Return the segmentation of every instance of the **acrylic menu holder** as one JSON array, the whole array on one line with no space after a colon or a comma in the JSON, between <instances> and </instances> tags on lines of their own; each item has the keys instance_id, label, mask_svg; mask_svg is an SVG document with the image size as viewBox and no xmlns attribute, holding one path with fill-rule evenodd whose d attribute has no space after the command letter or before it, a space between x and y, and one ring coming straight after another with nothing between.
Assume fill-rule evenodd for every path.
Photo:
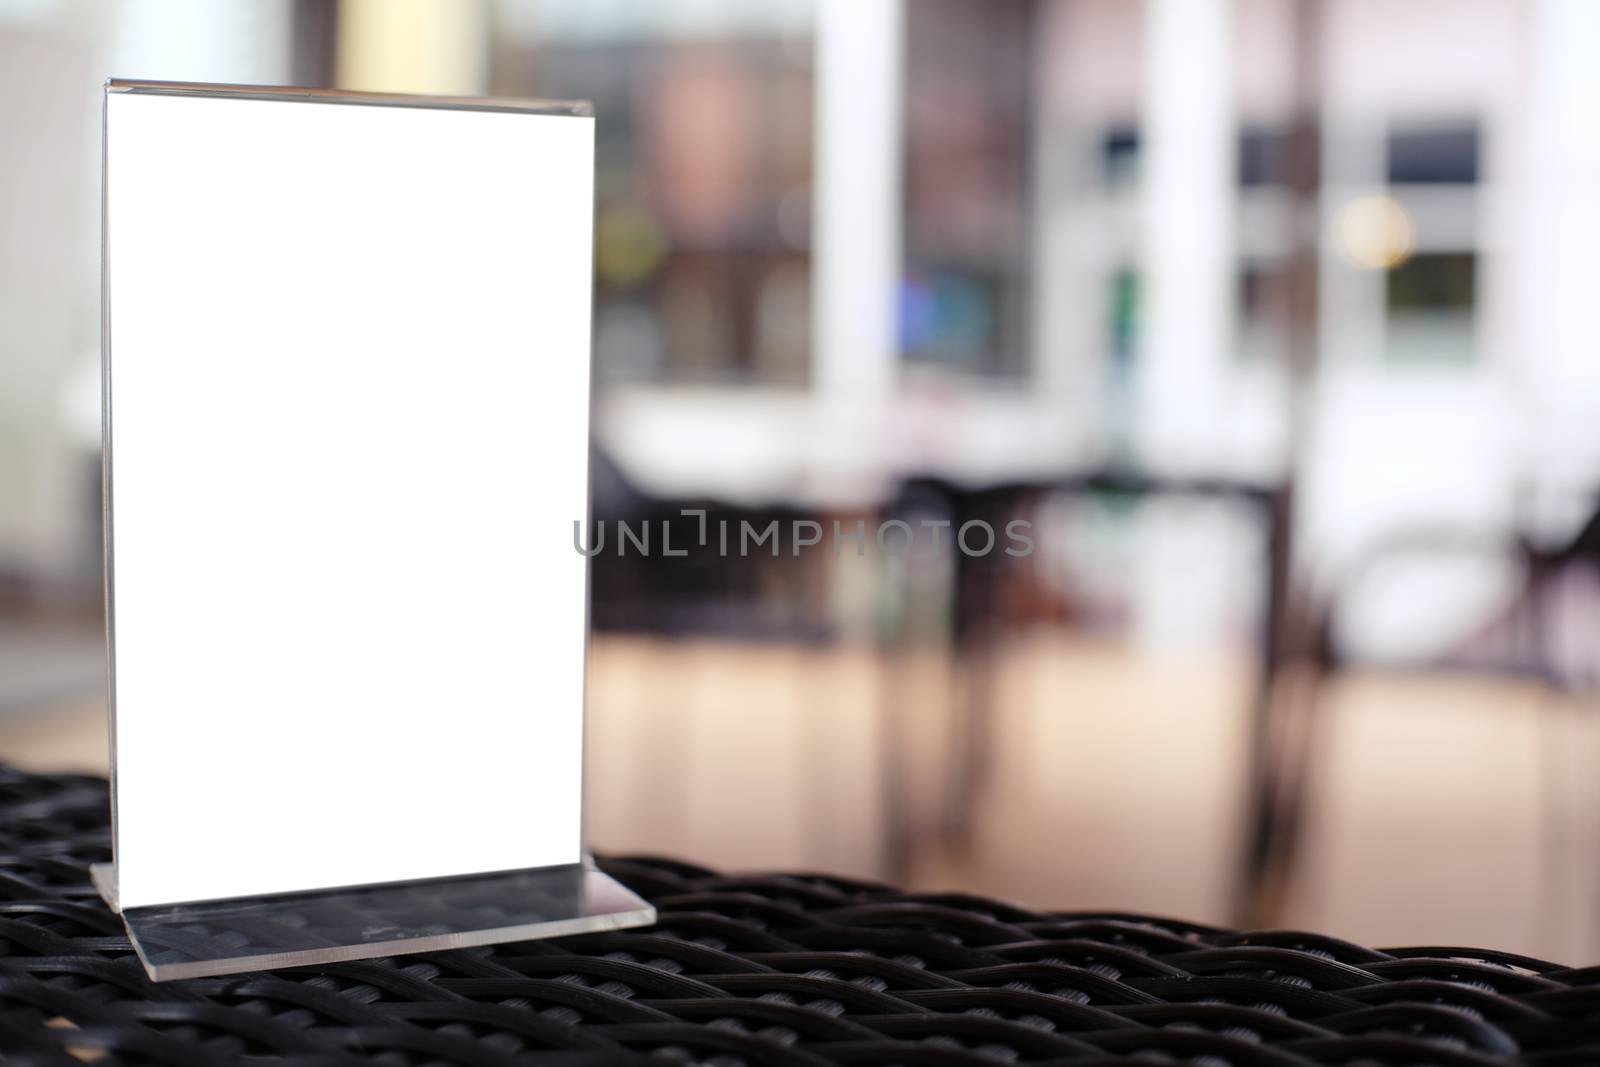
<instances>
[{"instance_id":1,"label":"acrylic menu holder","mask_svg":"<svg viewBox=\"0 0 1600 1067\"><path fill-rule=\"evenodd\" d=\"M572 523L587 516L594 119L584 104L116 81L106 84L103 255L104 470L114 864L94 868L95 886L122 916L144 966L157 981L468 946L646 924L654 910L587 860L581 822L587 559L571 545Z\"/></svg>"}]
</instances>

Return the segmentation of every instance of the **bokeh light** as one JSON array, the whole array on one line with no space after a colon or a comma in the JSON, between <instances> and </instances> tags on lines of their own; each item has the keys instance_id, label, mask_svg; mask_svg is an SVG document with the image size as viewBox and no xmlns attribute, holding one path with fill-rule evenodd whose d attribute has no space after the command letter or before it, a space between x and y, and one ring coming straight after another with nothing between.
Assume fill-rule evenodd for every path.
<instances>
[{"instance_id":1,"label":"bokeh light","mask_svg":"<svg viewBox=\"0 0 1600 1067\"><path fill-rule=\"evenodd\" d=\"M1357 267L1373 270L1393 269L1409 259L1415 245L1415 229L1410 215L1396 199L1384 195L1371 195L1353 199L1340 209L1333 224L1333 244L1343 258Z\"/></svg>"}]
</instances>

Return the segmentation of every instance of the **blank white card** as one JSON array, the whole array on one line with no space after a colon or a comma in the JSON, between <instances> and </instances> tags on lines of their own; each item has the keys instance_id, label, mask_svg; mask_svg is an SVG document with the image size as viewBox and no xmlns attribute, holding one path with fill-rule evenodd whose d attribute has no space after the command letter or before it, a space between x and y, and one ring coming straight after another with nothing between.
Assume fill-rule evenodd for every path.
<instances>
[{"instance_id":1,"label":"blank white card","mask_svg":"<svg viewBox=\"0 0 1600 1067\"><path fill-rule=\"evenodd\" d=\"M114 92L107 96L108 421L115 838L119 900L130 907L572 863L580 859L586 561L573 547L572 521L586 517L593 119L564 114Z\"/></svg>"}]
</instances>

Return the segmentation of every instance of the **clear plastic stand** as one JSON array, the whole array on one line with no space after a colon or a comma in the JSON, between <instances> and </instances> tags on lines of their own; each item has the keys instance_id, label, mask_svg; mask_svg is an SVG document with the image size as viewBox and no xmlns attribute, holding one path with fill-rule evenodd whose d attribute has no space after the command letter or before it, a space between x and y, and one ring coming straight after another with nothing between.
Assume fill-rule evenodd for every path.
<instances>
[{"instance_id":1,"label":"clear plastic stand","mask_svg":"<svg viewBox=\"0 0 1600 1067\"><path fill-rule=\"evenodd\" d=\"M306 893L130 909L120 912L135 948L148 973L157 981L202 977L260 969L292 967L608 930L649 923L655 918L653 908L609 876L587 864ZM117 910L114 867L101 863L91 870L96 889Z\"/></svg>"},{"instance_id":2,"label":"clear plastic stand","mask_svg":"<svg viewBox=\"0 0 1600 1067\"><path fill-rule=\"evenodd\" d=\"M587 558L571 542L572 523L588 515L594 121L587 103L414 97L318 90L111 81L106 91L103 260L104 482L114 865L94 869L96 888L121 915L148 974L159 981L455 948L648 924L654 909L589 863L582 829Z\"/></svg>"}]
</instances>

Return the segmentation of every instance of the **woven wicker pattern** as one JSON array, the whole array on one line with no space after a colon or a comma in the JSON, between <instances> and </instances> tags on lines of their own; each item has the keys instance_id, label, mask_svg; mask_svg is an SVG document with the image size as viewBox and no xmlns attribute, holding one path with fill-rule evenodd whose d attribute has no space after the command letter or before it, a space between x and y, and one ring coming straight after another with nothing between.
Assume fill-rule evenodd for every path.
<instances>
[{"instance_id":1,"label":"woven wicker pattern","mask_svg":"<svg viewBox=\"0 0 1600 1067\"><path fill-rule=\"evenodd\" d=\"M1219 1065L1600 1063L1600 968L1573 969L1497 952L1457 948L1375 950L1302 932L1241 933L1130 915L1037 913L968 896L904 894L882 886L811 876L726 877L695 867L653 860L612 860L607 869L655 902L662 916L656 928L367 962L156 985L147 981L116 920L88 886L87 864L108 858L106 784L97 779L0 772L0 1059L25 1063L217 1064L250 1055L310 1064L609 1064L636 1059L735 1065L894 1064L954 1067L1016 1063L1100 1064L1165 1062Z\"/></svg>"}]
</instances>

